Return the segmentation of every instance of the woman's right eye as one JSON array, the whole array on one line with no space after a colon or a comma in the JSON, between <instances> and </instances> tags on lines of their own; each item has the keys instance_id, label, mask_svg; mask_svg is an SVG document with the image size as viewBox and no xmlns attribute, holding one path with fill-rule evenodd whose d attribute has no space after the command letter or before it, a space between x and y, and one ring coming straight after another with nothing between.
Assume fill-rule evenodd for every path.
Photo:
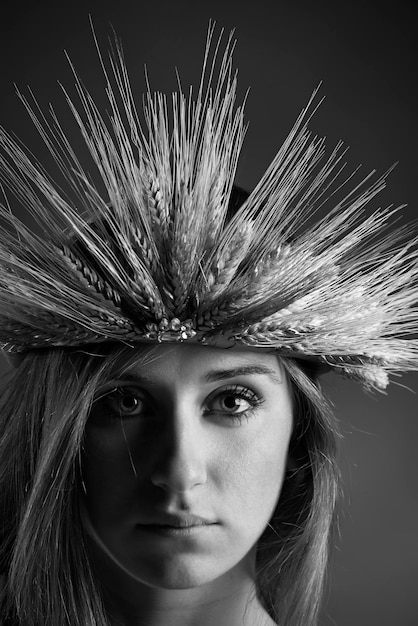
<instances>
[{"instance_id":1,"label":"woman's right eye","mask_svg":"<svg viewBox=\"0 0 418 626\"><path fill-rule=\"evenodd\" d=\"M144 397L137 391L121 387L112 390L101 397L100 402L110 411L120 417L132 417L142 415L145 411L146 405Z\"/></svg>"}]
</instances>

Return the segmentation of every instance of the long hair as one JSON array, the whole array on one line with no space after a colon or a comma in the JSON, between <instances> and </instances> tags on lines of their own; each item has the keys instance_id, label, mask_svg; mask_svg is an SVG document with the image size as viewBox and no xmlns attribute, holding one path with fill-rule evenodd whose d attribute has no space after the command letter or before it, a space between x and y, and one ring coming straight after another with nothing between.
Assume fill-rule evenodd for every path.
<instances>
[{"instance_id":1,"label":"long hair","mask_svg":"<svg viewBox=\"0 0 418 626\"><path fill-rule=\"evenodd\" d=\"M259 596L268 612L277 623L295 626L310 626L316 624L324 587L335 517L335 508L339 490L339 473L337 463L337 445L339 434L336 420L326 399L321 390L317 368L285 357L281 361L288 378L293 398L294 429L289 447L289 464L277 506L270 522L258 543L257 562L257 588Z\"/></svg>"},{"instance_id":2,"label":"long hair","mask_svg":"<svg viewBox=\"0 0 418 626\"><path fill-rule=\"evenodd\" d=\"M108 363L94 357L70 353L62 348L29 353L12 373L0 401L0 508L2 512L0 535L0 570L6 573L6 584L3 594L3 613L11 623L26 626L51 626L59 624L102 626L106 621L87 561L78 510L79 461L85 425L97 386L105 373Z\"/></svg>"},{"instance_id":3,"label":"long hair","mask_svg":"<svg viewBox=\"0 0 418 626\"><path fill-rule=\"evenodd\" d=\"M24 626L104 626L108 623L98 583L93 575L85 545L78 504L81 486L79 467L85 426L96 391L108 379L120 351L129 349L123 346L110 354L97 348L91 351L57 348L29 353L9 376L8 383L0 399L0 570L6 577L0 612L5 624ZM294 464L285 479L277 509L258 546L256 588L260 598L273 619L288 626L310 626L315 623L326 565L327 546L336 491L334 453L334 427L324 406L318 387L296 362L284 359L283 363L294 393L295 425L290 450Z\"/></svg>"}]
</instances>

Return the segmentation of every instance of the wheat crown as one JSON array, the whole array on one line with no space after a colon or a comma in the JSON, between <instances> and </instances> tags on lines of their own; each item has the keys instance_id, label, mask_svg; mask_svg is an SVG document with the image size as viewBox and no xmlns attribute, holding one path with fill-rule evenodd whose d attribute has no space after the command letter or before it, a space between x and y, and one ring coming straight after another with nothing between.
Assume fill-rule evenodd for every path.
<instances>
[{"instance_id":1,"label":"wheat crown","mask_svg":"<svg viewBox=\"0 0 418 626\"><path fill-rule=\"evenodd\" d=\"M0 133L0 173L4 198L0 211L0 347L13 353L55 346L75 346L100 342L194 342L221 347L240 346L278 351L281 355L317 361L363 383L368 388L385 389L389 374L418 368L417 239L406 226L393 230L394 208L366 212L366 206L385 185L384 177L367 176L358 186L343 173L345 151L340 143L328 154L323 140L313 136L307 128L317 97L315 93L260 181L231 218L228 213L237 165L246 129L242 106L236 106L237 77L232 65L233 41L232 33L220 55L212 24L208 33L201 81L197 93L173 92L170 106L165 95L146 91L141 116L136 105L120 43L112 44L107 65L100 56L106 79L109 114L100 111L74 71L79 104L64 93L94 164L96 181L88 173L52 107L47 115L24 95L19 94L58 167L63 184L58 184L25 148L2 129ZM32 230L11 211L10 191L40 227ZM316 218L320 208L333 203L323 218Z\"/></svg>"}]
</instances>

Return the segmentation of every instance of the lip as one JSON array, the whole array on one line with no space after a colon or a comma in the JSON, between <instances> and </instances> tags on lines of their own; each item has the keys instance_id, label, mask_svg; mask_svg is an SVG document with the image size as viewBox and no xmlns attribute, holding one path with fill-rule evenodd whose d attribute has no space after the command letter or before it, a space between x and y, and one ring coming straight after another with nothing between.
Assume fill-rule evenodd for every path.
<instances>
[{"instance_id":1,"label":"lip","mask_svg":"<svg viewBox=\"0 0 418 626\"><path fill-rule=\"evenodd\" d=\"M149 536L166 537L175 537L175 538L199 536L208 532L218 524L215 520L192 514L159 512L159 513L143 520L138 524L138 528Z\"/></svg>"},{"instance_id":2,"label":"lip","mask_svg":"<svg viewBox=\"0 0 418 626\"><path fill-rule=\"evenodd\" d=\"M153 524L145 525L146 524L139 525L140 532L142 532L148 536L161 537L181 538L196 537L202 536L216 526L216 524L203 524L184 526L174 526Z\"/></svg>"},{"instance_id":3,"label":"lip","mask_svg":"<svg viewBox=\"0 0 418 626\"><path fill-rule=\"evenodd\" d=\"M193 514L179 513L166 513L161 512L156 515L146 519L140 522L140 526L151 527L170 528L178 530L213 525L217 523L213 520Z\"/></svg>"}]
</instances>

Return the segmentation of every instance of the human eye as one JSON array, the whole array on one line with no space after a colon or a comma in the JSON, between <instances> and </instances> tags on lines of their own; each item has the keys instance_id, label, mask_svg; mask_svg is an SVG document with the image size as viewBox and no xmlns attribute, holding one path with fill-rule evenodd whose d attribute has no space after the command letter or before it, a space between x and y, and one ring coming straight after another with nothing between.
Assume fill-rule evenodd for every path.
<instances>
[{"instance_id":1,"label":"human eye","mask_svg":"<svg viewBox=\"0 0 418 626\"><path fill-rule=\"evenodd\" d=\"M232 385L216 392L209 397L206 404L206 412L225 415L229 418L241 422L244 417L248 419L257 408L263 404L264 400L251 390L240 385Z\"/></svg>"},{"instance_id":2,"label":"human eye","mask_svg":"<svg viewBox=\"0 0 418 626\"><path fill-rule=\"evenodd\" d=\"M145 395L141 390L123 386L117 386L103 392L95 402L96 408L101 407L107 415L122 418L128 418L142 415L147 412L147 401Z\"/></svg>"}]
</instances>

